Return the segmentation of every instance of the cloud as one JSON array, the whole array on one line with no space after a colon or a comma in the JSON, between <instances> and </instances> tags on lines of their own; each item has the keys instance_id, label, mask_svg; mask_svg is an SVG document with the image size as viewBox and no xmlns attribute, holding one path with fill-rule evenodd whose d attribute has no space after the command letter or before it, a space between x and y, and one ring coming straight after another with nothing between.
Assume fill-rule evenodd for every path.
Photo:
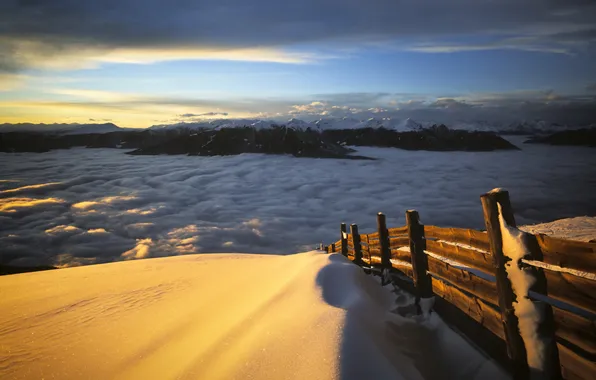
<instances>
[{"instance_id":1,"label":"cloud","mask_svg":"<svg viewBox=\"0 0 596 380\"><path fill-rule=\"evenodd\" d=\"M269 0L257 0L249 3L239 0L178 1L174 6L166 0L109 0L99 3L87 1L53 0L49 1L7 1L0 4L0 71L13 72L32 67L53 69L88 68L110 62L147 63L186 59L206 59L256 61L287 63L305 63L332 57L355 46L392 43L403 48L437 52L503 48L559 52L578 49L594 41L596 12L594 2L577 0L563 2L532 0L522 2L510 0L496 2L461 0L447 3L439 0L404 1L376 0L373 6L366 0L307 0L287 5ZM479 44L473 41L477 36L492 37L493 42ZM446 46L436 44L446 39L457 42Z\"/></svg>"},{"instance_id":2,"label":"cloud","mask_svg":"<svg viewBox=\"0 0 596 380\"><path fill-rule=\"evenodd\" d=\"M18 197L20 198L10 198L0 199L0 213L15 213L19 211L24 211L33 208L41 207L51 205L61 204L65 202L63 199L57 198L46 198L42 199L28 198Z\"/></svg>"},{"instance_id":3,"label":"cloud","mask_svg":"<svg viewBox=\"0 0 596 380\"><path fill-rule=\"evenodd\" d=\"M187 113L179 115L178 116L182 118L193 118L197 117L216 116L227 116L230 114L226 112L207 112L205 113L201 113L197 114L191 113Z\"/></svg>"},{"instance_id":4,"label":"cloud","mask_svg":"<svg viewBox=\"0 0 596 380\"><path fill-rule=\"evenodd\" d=\"M593 84L586 86L586 91L591 92L596 92L596 83L593 83Z\"/></svg>"},{"instance_id":5,"label":"cloud","mask_svg":"<svg viewBox=\"0 0 596 380\"><path fill-rule=\"evenodd\" d=\"M518 224L535 223L571 216L596 214L596 196L593 191L594 170L590 154L578 161L578 150L562 148L550 155L542 146L520 144L521 140L515 140L526 152L501 152L480 154L464 152L427 152L421 154L395 149L362 148L360 154L379 158L374 161L359 161L304 159L283 156L245 155L222 157L156 156L126 156L122 150L104 149L59 150L42 154L0 155L0 176L5 179L21 179L17 184L8 182L4 186L17 187L61 181L61 187L46 186L18 193L22 207L2 209L4 205L20 201L11 197L0 198L0 240L2 264L53 264L63 266L108 262L134 258L213 252L291 253L312 248L322 241L329 242L336 239L340 222L357 223L363 232L374 231L376 212L385 211L390 226L403 225L405 209L416 208L426 223L446 226L483 228L482 212L478 196L484 192L498 186L507 187L511 194Z\"/></svg>"},{"instance_id":6,"label":"cloud","mask_svg":"<svg viewBox=\"0 0 596 380\"><path fill-rule=\"evenodd\" d=\"M140 259L149 257L151 247L154 245L153 241L149 238L145 239L141 239L137 240L135 247L123 253L121 257L128 259Z\"/></svg>"},{"instance_id":7,"label":"cloud","mask_svg":"<svg viewBox=\"0 0 596 380\"><path fill-rule=\"evenodd\" d=\"M0 108L18 109L25 113L29 110L68 111L70 115L79 114L87 121L89 113L100 113L117 119L133 114L144 114L145 120L137 127L147 127L154 123L154 115L171 115L166 120L160 119L159 124L168 124L182 121L189 122L220 117L224 118L271 119L283 123L292 117L307 120L331 117L353 117L359 119L374 117L412 118L416 120L450 124L457 121L519 122L525 120L538 119L570 125L592 124L596 118L596 95L589 91L574 95L559 93L546 89L493 93L444 94L436 96L422 94L377 92L359 93L314 94L300 99L282 98L212 98L208 99L167 96L149 96L133 93L113 93L105 91L90 91L78 89L54 89L51 93L60 93L68 98L51 101L34 100L30 101L10 101L0 102ZM205 109L205 112L184 112L190 109Z\"/></svg>"}]
</instances>

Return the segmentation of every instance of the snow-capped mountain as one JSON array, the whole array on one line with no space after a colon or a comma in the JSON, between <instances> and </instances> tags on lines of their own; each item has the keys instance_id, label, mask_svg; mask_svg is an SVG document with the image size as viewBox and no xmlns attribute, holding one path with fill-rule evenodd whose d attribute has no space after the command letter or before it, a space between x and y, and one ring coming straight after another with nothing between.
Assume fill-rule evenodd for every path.
<instances>
[{"instance_id":1,"label":"snow-capped mountain","mask_svg":"<svg viewBox=\"0 0 596 380\"><path fill-rule=\"evenodd\" d=\"M436 125L445 124L448 128L472 131L484 131L507 134L536 134L553 133L563 130L581 128L582 126L575 127L550 123L540 120L523 121L515 123L482 120L474 121L454 121L446 123L439 120L432 120L418 121L410 118L374 117L366 119L360 119L353 117L346 117L336 118L331 117L310 121L293 118L286 121L259 119L220 119L188 123L184 122L174 124L153 126L149 129L209 129L234 128L247 126L259 129L282 125L297 130L305 130L309 128L316 131L370 128L383 128L400 132L421 130Z\"/></svg>"},{"instance_id":2,"label":"snow-capped mountain","mask_svg":"<svg viewBox=\"0 0 596 380\"><path fill-rule=\"evenodd\" d=\"M122 131L127 129L118 127L118 126L112 123L94 124L60 124L56 123L52 124L43 124L23 123L11 124L8 123L4 124L0 124L0 133L13 132L34 132L60 134L83 134L104 133Z\"/></svg>"}]
</instances>

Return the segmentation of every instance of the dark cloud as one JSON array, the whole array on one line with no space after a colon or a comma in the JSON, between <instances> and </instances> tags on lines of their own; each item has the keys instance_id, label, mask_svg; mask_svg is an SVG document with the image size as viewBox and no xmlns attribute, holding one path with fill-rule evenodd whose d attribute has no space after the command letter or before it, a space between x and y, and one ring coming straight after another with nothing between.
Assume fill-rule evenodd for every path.
<instances>
[{"instance_id":1,"label":"dark cloud","mask_svg":"<svg viewBox=\"0 0 596 380\"><path fill-rule=\"evenodd\" d=\"M121 48L148 48L197 47L221 50L246 47L279 47L333 40L337 47L353 46L357 43L385 41L392 41L405 46L420 42L451 40L471 44L465 37L490 36L502 36L523 38L508 43L522 49L527 45L529 49L574 49L577 45L594 41L596 13L594 1L576 1L516 0L494 1L459 0L447 2L438 0L403 1L387 0L307 0L289 3L270 0L243 1L239 0L204 0L200 1L180 0L109 0L99 1L53 0L35 1L5 0L0 5L0 70L12 72L34 64L41 58L55 58L78 49L82 51L108 51Z\"/></svg>"},{"instance_id":2,"label":"dark cloud","mask_svg":"<svg viewBox=\"0 0 596 380\"><path fill-rule=\"evenodd\" d=\"M179 115L178 116L182 118L193 118L197 117L216 116L228 116L228 113L226 112L208 112L206 113L195 114L193 113L187 113Z\"/></svg>"}]
</instances>

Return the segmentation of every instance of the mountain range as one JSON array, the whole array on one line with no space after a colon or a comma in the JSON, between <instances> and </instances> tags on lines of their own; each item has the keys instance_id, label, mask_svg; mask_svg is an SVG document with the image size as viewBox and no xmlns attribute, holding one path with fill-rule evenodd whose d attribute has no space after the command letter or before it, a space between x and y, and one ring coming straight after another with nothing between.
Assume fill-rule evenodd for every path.
<instances>
[{"instance_id":1,"label":"mountain range","mask_svg":"<svg viewBox=\"0 0 596 380\"><path fill-rule=\"evenodd\" d=\"M375 129L382 128L399 132L417 131L441 124L435 121L417 121L410 118L400 119L385 117L362 119L350 117L334 118L330 117L311 121L306 121L293 118L284 122L267 119L218 119L155 125L151 126L146 130L194 130L211 129L218 130L223 128L252 127L258 129L269 128L282 125L295 130L305 130L309 129L313 131L341 130L371 128ZM518 134L522 135L547 134L582 128L595 128L596 124L585 126L570 126L547 122L543 120L532 120L513 123L492 122L481 120L471 122L465 121L448 124L449 129L493 132L501 134ZM143 130L137 129L122 128L112 123L94 124L39 124L27 123L9 124L0 124L0 133L15 132L35 132L65 135L72 134L88 134Z\"/></svg>"}]
</instances>

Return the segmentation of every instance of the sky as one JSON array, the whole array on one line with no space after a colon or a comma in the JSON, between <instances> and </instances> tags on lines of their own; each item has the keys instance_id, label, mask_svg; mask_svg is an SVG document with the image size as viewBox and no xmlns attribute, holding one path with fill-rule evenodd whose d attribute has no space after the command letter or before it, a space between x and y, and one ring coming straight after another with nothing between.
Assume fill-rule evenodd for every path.
<instances>
[{"instance_id":1,"label":"sky","mask_svg":"<svg viewBox=\"0 0 596 380\"><path fill-rule=\"evenodd\" d=\"M137 127L214 118L262 118L284 120L293 117L309 120L325 117L351 117L364 118L377 115L437 120L520 120L542 119L557 123L590 124L596 121L596 3L591 0L342 0L304 0L292 3L269 0L103 0L3 0L0 4L0 123L70 123L113 122L122 127Z\"/></svg>"}]
</instances>

